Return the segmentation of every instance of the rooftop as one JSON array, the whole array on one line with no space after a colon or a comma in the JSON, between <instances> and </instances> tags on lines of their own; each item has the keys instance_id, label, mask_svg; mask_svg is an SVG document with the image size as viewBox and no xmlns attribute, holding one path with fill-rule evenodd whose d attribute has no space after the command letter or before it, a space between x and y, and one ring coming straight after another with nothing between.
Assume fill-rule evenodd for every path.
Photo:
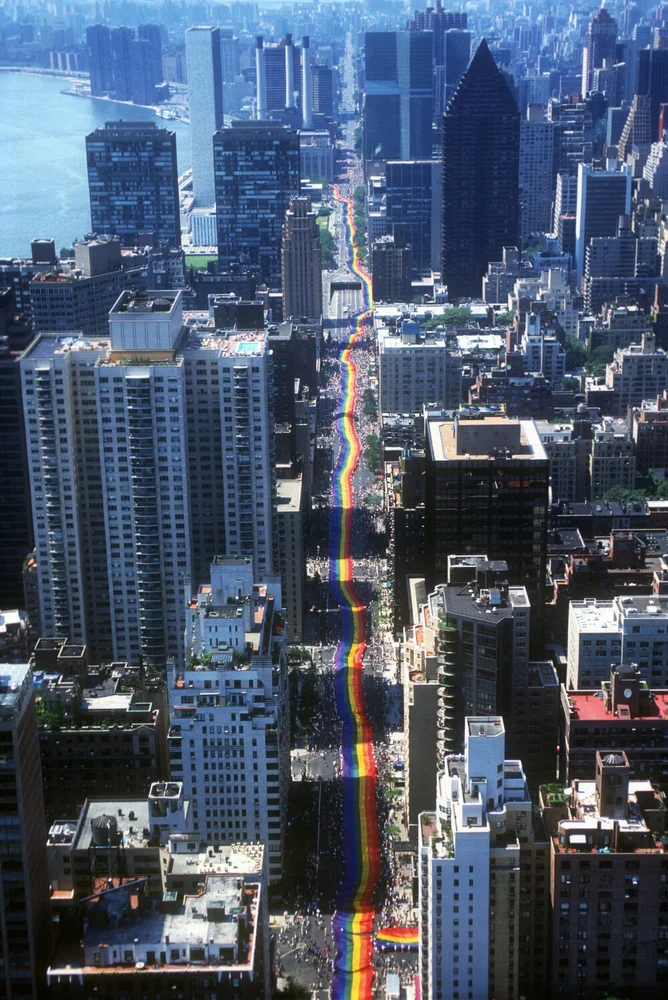
<instances>
[{"instance_id":1,"label":"rooftop","mask_svg":"<svg viewBox=\"0 0 668 1000\"><path fill-rule=\"evenodd\" d=\"M534 422L530 420L518 420L496 415L485 415L481 418L445 420L434 418L427 418L427 433L434 461L488 460L492 458L503 460L508 458L547 462L547 456Z\"/></svg>"},{"instance_id":2,"label":"rooftop","mask_svg":"<svg viewBox=\"0 0 668 1000\"><path fill-rule=\"evenodd\" d=\"M148 846L151 824L147 797L135 797L122 800L94 799L87 799L79 818L77 833L72 846L73 850L87 849L97 843L95 830L103 829L109 842L108 830L112 830L118 841L123 847L140 848Z\"/></svg>"},{"instance_id":3,"label":"rooftop","mask_svg":"<svg viewBox=\"0 0 668 1000\"><path fill-rule=\"evenodd\" d=\"M111 346L109 338L86 338L82 334L74 333L69 336L58 335L51 333L41 333L26 351L24 356L33 360L60 358L65 356L72 352L76 353L85 352L108 352Z\"/></svg>"},{"instance_id":4,"label":"rooftop","mask_svg":"<svg viewBox=\"0 0 668 1000\"><path fill-rule=\"evenodd\" d=\"M175 849L177 840L193 842L192 835L182 834L170 836L170 859L167 873L172 876L199 874L251 874L259 876L263 875L265 849L263 843L236 843L211 846L201 851L179 851Z\"/></svg>"},{"instance_id":5,"label":"rooftop","mask_svg":"<svg viewBox=\"0 0 668 1000\"><path fill-rule=\"evenodd\" d=\"M641 692L640 707L638 712L626 717L614 713L606 707L603 691L577 690L570 690L563 695L567 699L570 717L571 721L602 722L626 723L629 727L643 721L657 722L664 721L668 724L668 690L658 690L645 693Z\"/></svg>"}]
</instances>

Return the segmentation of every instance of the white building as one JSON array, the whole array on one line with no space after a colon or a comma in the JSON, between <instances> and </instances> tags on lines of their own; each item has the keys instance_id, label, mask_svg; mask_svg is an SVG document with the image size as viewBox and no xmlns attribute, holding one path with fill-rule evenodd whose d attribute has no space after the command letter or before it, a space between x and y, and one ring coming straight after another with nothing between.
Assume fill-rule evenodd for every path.
<instances>
[{"instance_id":1,"label":"white building","mask_svg":"<svg viewBox=\"0 0 668 1000\"><path fill-rule=\"evenodd\" d=\"M39 336L21 358L21 366L42 621L47 632L87 644L95 660L145 661L163 668L168 656L181 656L184 621L182 598L184 578L205 578L213 555L251 556L263 578L273 571L277 534L271 370L266 331L216 331L211 320L184 328L180 291L145 295L122 294L110 313L110 339Z\"/></svg>"},{"instance_id":2,"label":"white building","mask_svg":"<svg viewBox=\"0 0 668 1000\"><path fill-rule=\"evenodd\" d=\"M656 347L656 341L653 333L644 333L640 344L632 344L626 348L620 348L616 351L614 360L606 366L605 384L607 388L613 390L616 408L616 415L625 417L629 408L640 406L643 400L660 395L668 384L668 356L664 350Z\"/></svg>"},{"instance_id":3,"label":"white building","mask_svg":"<svg viewBox=\"0 0 668 1000\"><path fill-rule=\"evenodd\" d=\"M279 582L253 583L252 561L220 559L211 564L211 583L200 586L197 596L189 600L186 610L186 666L168 665L168 690L171 723L169 738L170 768L173 779L183 782L185 795L191 802L192 829L206 842L224 844L240 841L261 841L268 846L270 879L280 879L289 781L289 718L286 658L284 654L285 619Z\"/></svg>"},{"instance_id":4,"label":"white building","mask_svg":"<svg viewBox=\"0 0 668 1000\"><path fill-rule=\"evenodd\" d=\"M536 313L529 313L526 317L525 329L521 345L523 350L526 370L532 373L541 373L552 383L564 377L566 365L566 356L555 334L541 333L540 314Z\"/></svg>"},{"instance_id":5,"label":"white building","mask_svg":"<svg viewBox=\"0 0 668 1000\"><path fill-rule=\"evenodd\" d=\"M185 41L188 85L190 130L192 150L193 193L198 207L211 207L215 202L215 192L213 150L213 134L223 127L222 80L220 45L220 29L208 26L194 26L185 31Z\"/></svg>"},{"instance_id":6,"label":"white building","mask_svg":"<svg viewBox=\"0 0 668 1000\"><path fill-rule=\"evenodd\" d=\"M441 408L458 409L461 396L461 354L448 347L444 330L421 332L418 318L399 315L391 319L382 319L376 313L376 326L379 350L380 406L382 413L420 413L424 405L435 404Z\"/></svg>"},{"instance_id":7,"label":"white building","mask_svg":"<svg viewBox=\"0 0 668 1000\"><path fill-rule=\"evenodd\" d=\"M589 599L571 602L569 609L567 672L567 688L572 689L599 688L601 682L609 679L610 664L637 663L642 677L652 688L668 687L668 597L624 596L608 601Z\"/></svg>"},{"instance_id":8,"label":"white building","mask_svg":"<svg viewBox=\"0 0 668 1000\"><path fill-rule=\"evenodd\" d=\"M422 997L426 1000L486 1000L490 997L517 997L519 961L513 957L519 940L521 907L515 901L519 895L520 844L528 843L531 835L531 805L521 761L505 759L505 731L501 716L466 718L465 754L445 757L445 769L438 777L436 812L421 814L418 826L420 942L419 967Z\"/></svg>"},{"instance_id":9,"label":"white building","mask_svg":"<svg viewBox=\"0 0 668 1000\"><path fill-rule=\"evenodd\" d=\"M668 141L652 143L651 149L643 170L643 178L649 182L653 194L662 200L668 199Z\"/></svg>"},{"instance_id":10,"label":"white building","mask_svg":"<svg viewBox=\"0 0 668 1000\"><path fill-rule=\"evenodd\" d=\"M102 494L95 379L95 364L109 353L109 339L84 339L74 335L65 339L54 335L39 335L22 356L21 367L25 428L38 570L37 574L41 622L45 634L67 636L71 642L87 644L96 661L112 656L108 578ZM84 454L87 461L77 461Z\"/></svg>"},{"instance_id":11,"label":"white building","mask_svg":"<svg viewBox=\"0 0 668 1000\"><path fill-rule=\"evenodd\" d=\"M164 297L144 298L124 292L110 312L110 354L98 360L95 370L97 414L100 430L100 453L114 659L135 663L141 654L147 664L164 668L169 654L182 656L182 598L184 577L191 572L186 437L186 398L183 359L173 353L182 331L181 291Z\"/></svg>"}]
</instances>

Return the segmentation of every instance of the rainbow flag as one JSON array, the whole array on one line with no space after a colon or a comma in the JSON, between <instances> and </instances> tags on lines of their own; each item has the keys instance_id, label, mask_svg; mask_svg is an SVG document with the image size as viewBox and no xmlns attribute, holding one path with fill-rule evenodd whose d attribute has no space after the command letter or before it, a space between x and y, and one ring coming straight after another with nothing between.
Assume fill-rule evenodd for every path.
<instances>
[{"instance_id":1,"label":"rainbow flag","mask_svg":"<svg viewBox=\"0 0 668 1000\"><path fill-rule=\"evenodd\" d=\"M419 932L417 927L390 927L379 929L376 935L375 942L377 947L381 949L390 949L388 948L411 950L417 950L419 945Z\"/></svg>"},{"instance_id":2,"label":"rainbow flag","mask_svg":"<svg viewBox=\"0 0 668 1000\"><path fill-rule=\"evenodd\" d=\"M371 297L371 279L363 269L353 242L355 231L352 200L335 187L335 197L345 205L344 222L349 266L362 280L364 309L351 319L349 335L340 353L342 380L340 403L336 427L340 445L339 456L332 480L332 507L330 537L330 587L340 608L341 632L335 655L335 690L337 710L342 722L343 824L344 851L342 880L337 896L333 925L335 951L332 996L335 1000L371 1000L373 984L373 925L375 915L373 897L380 875L379 837L376 810L376 769L371 725L365 709L362 680L365 643L365 607L355 590L351 549L354 501L353 478L362 450L353 417L358 396L356 366L352 359L352 349L370 317Z\"/></svg>"}]
</instances>

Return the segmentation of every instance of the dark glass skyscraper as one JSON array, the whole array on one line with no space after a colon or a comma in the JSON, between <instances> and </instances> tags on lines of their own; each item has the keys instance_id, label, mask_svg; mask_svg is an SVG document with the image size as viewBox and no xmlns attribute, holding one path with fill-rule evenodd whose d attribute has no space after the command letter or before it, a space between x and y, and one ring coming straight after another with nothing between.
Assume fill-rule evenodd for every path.
<instances>
[{"instance_id":1,"label":"dark glass skyscraper","mask_svg":"<svg viewBox=\"0 0 668 1000\"><path fill-rule=\"evenodd\" d=\"M112 70L114 95L117 100L124 101L131 99L130 47L135 35L134 29L127 27L119 27L111 30Z\"/></svg>"},{"instance_id":2,"label":"dark glass skyscraper","mask_svg":"<svg viewBox=\"0 0 668 1000\"><path fill-rule=\"evenodd\" d=\"M261 280L275 288L281 287L281 253L282 227L291 196L298 194L300 185L299 136L297 132L269 121L239 121L216 133L213 140L219 262L222 271L238 263L256 270Z\"/></svg>"},{"instance_id":3,"label":"dark glass skyscraper","mask_svg":"<svg viewBox=\"0 0 668 1000\"><path fill-rule=\"evenodd\" d=\"M412 249L412 272L414 277L421 277L439 269L441 216L441 163L437 160L413 160L409 161L388 161L386 165L386 217L390 225L402 224L406 238Z\"/></svg>"},{"instance_id":4,"label":"dark glass skyscraper","mask_svg":"<svg viewBox=\"0 0 668 1000\"><path fill-rule=\"evenodd\" d=\"M86 145L92 231L117 236L123 246L135 246L151 232L156 242L180 247L180 224L176 143L175 134L151 122L137 121L107 122L86 137Z\"/></svg>"},{"instance_id":5,"label":"dark glass skyscraper","mask_svg":"<svg viewBox=\"0 0 668 1000\"><path fill-rule=\"evenodd\" d=\"M90 78L91 96L99 96L109 92L113 89L112 55L110 30L106 25L95 24L87 27L86 32L88 51Z\"/></svg>"},{"instance_id":6,"label":"dark glass skyscraper","mask_svg":"<svg viewBox=\"0 0 668 1000\"><path fill-rule=\"evenodd\" d=\"M519 235L519 153L520 117L516 102L506 79L497 67L484 39L459 83L443 118L443 204L442 227L442 275L451 299L480 296L482 277L490 261L501 260L503 246L517 246Z\"/></svg>"},{"instance_id":7,"label":"dark glass skyscraper","mask_svg":"<svg viewBox=\"0 0 668 1000\"><path fill-rule=\"evenodd\" d=\"M364 157L368 160L409 159L429 159L432 153L432 118L433 110L432 33L424 31L392 31L388 32L366 32L365 37L365 86L364 109Z\"/></svg>"}]
</instances>

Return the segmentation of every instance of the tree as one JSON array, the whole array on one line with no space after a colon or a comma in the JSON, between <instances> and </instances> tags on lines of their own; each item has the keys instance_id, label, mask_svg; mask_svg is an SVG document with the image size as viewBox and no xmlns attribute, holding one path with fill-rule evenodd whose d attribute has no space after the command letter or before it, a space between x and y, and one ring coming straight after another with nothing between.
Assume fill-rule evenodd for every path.
<instances>
[{"instance_id":1,"label":"tree","mask_svg":"<svg viewBox=\"0 0 668 1000\"><path fill-rule=\"evenodd\" d=\"M614 348L607 345L602 345L593 350L585 366L588 374L594 376L599 376L605 373L606 365L612 361L614 357Z\"/></svg>"},{"instance_id":2,"label":"tree","mask_svg":"<svg viewBox=\"0 0 668 1000\"><path fill-rule=\"evenodd\" d=\"M371 472L379 472L381 461L380 442L378 436L374 434L369 434L366 439L365 458L367 466Z\"/></svg>"},{"instance_id":3,"label":"tree","mask_svg":"<svg viewBox=\"0 0 668 1000\"><path fill-rule=\"evenodd\" d=\"M335 251L335 241L333 235L323 226L319 226L320 240L322 255L322 264L324 269L334 269L336 266Z\"/></svg>"},{"instance_id":4,"label":"tree","mask_svg":"<svg viewBox=\"0 0 668 1000\"><path fill-rule=\"evenodd\" d=\"M664 500L668 499L668 480L663 480L658 486L655 494L655 498L660 500Z\"/></svg>"},{"instance_id":5,"label":"tree","mask_svg":"<svg viewBox=\"0 0 668 1000\"><path fill-rule=\"evenodd\" d=\"M567 336L565 342L566 369L571 371L577 368L584 367L587 362L589 356L585 344L576 337L572 336Z\"/></svg>"},{"instance_id":6,"label":"tree","mask_svg":"<svg viewBox=\"0 0 668 1000\"><path fill-rule=\"evenodd\" d=\"M286 980L286 986L281 990L276 990L276 997L282 1000L310 1000L311 990L292 976L288 976Z\"/></svg>"}]
</instances>

